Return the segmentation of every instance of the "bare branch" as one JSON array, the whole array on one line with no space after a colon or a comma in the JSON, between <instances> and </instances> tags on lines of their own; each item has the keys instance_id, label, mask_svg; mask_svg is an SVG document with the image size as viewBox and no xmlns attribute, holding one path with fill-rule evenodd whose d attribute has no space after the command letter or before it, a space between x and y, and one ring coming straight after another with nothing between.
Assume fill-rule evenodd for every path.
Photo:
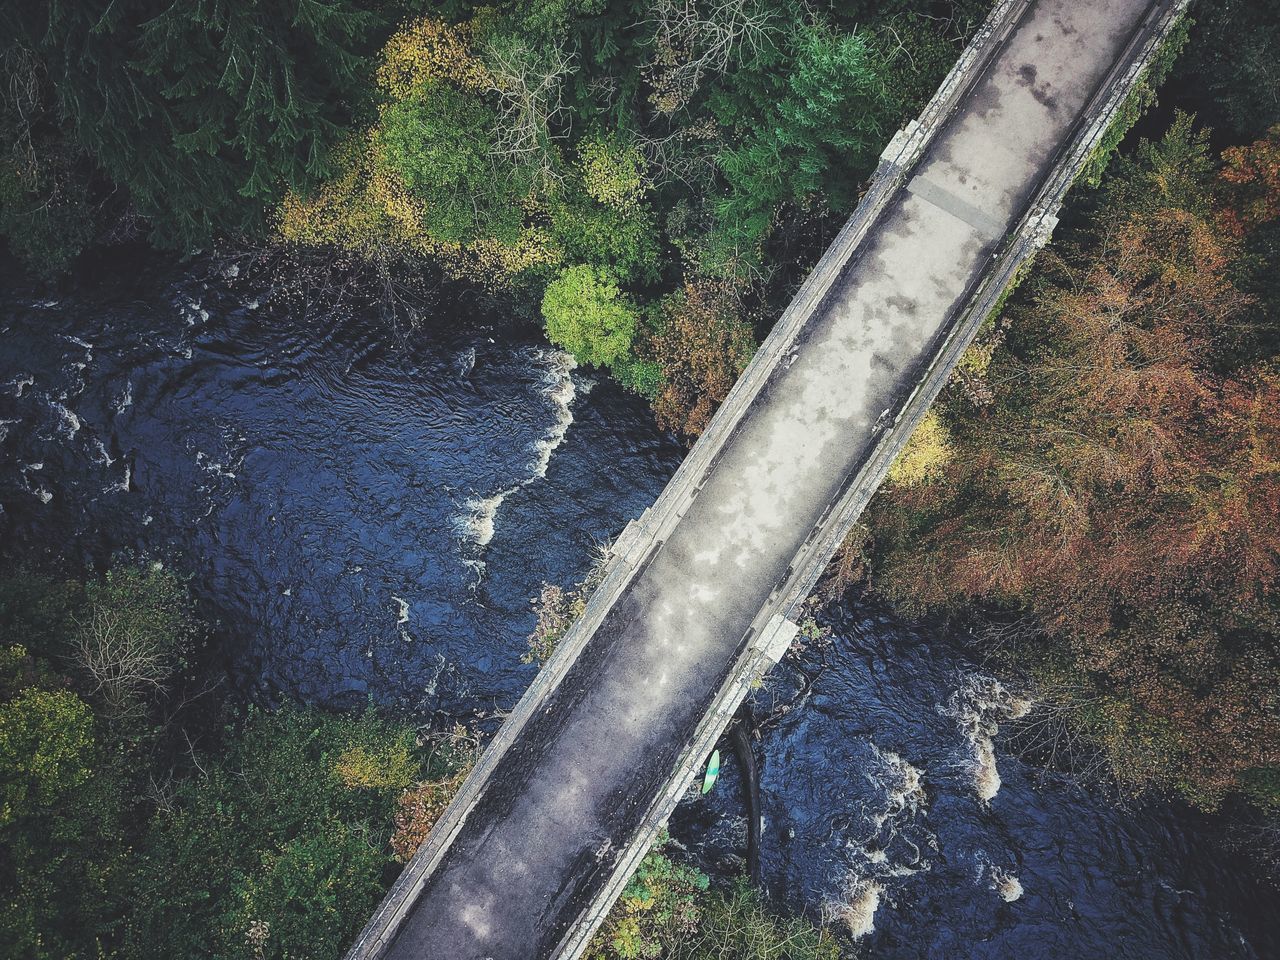
<instances>
[{"instance_id":1,"label":"bare branch","mask_svg":"<svg viewBox=\"0 0 1280 960\"><path fill-rule=\"evenodd\" d=\"M772 24L775 13L752 0L656 0L651 17L641 23L653 27L654 60L646 68L653 91L650 99L660 114L672 115L689 103L706 74L724 72L736 56L744 51L758 55L769 44L769 35L779 29Z\"/></svg>"},{"instance_id":2,"label":"bare branch","mask_svg":"<svg viewBox=\"0 0 1280 960\"><path fill-rule=\"evenodd\" d=\"M535 50L521 39L502 37L486 45L485 60L499 104L499 117L495 155L522 164L532 164L544 188L552 184L560 177L555 162L553 124L565 110L561 90L564 79L575 71L574 57L558 45L544 51Z\"/></svg>"}]
</instances>

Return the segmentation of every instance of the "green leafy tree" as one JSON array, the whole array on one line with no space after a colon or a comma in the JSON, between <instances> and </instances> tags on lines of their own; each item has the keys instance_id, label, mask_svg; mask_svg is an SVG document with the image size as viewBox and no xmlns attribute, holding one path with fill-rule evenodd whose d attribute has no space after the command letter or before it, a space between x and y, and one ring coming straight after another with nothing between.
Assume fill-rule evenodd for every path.
<instances>
[{"instance_id":1,"label":"green leafy tree","mask_svg":"<svg viewBox=\"0 0 1280 960\"><path fill-rule=\"evenodd\" d=\"M629 281L656 282L659 276L661 255L660 238L653 213L647 205L636 203L620 206L602 203L592 198L574 182L566 182L550 203L551 235L568 260L588 263L621 280Z\"/></svg>"},{"instance_id":2,"label":"green leafy tree","mask_svg":"<svg viewBox=\"0 0 1280 960\"><path fill-rule=\"evenodd\" d=\"M549 339L568 350L579 362L594 366L610 366L623 361L628 357L636 330L637 312L609 274L587 265L565 268L548 287L542 301L542 311Z\"/></svg>"},{"instance_id":3,"label":"green leafy tree","mask_svg":"<svg viewBox=\"0 0 1280 960\"><path fill-rule=\"evenodd\" d=\"M93 746L92 715L87 705L71 691L26 687L0 704L0 830L53 804L73 789L83 784L90 775L89 764ZM22 647L12 647L3 652L4 665L14 672L27 656Z\"/></svg>"},{"instance_id":4,"label":"green leafy tree","mask_svg":"<svg viewBox=\"0 0 1280 960\"><path fill-rule=\"evenodd\" d=\"M478 95L441 82L428 82L417 86L409 97L394 102L384 109L376 137L380 160L399 175L411 195L421 200L423 225L428 235L441 242L459 244L490 236L508 244L516 241L525 214L520 204L532 185L527 172L496 159L494 136L496 112Z\"/></svg>"},{"instance_id":5,"label":"green leafy tree","mask_svg":"<svg viewBox=\"0 0 1280 960\"><path fill-rule=\"evenodd\" d=\"M16 956L53 960L68 956L100 955L110 936L111 919L128 899L126 853L122 843L121 780L103 765L109 753L96 737L91 709L44 660L29 655L21 645L0 646L0 941ZM19 592L35 598L31 579ZM7 613L12 613L13 592L5 592ZM6 630L0 630L0 644L13 636ZM40 611L29 622L41 620Z\"/></svg>"},{"instance_id":6,"label":"green leafy tree","mask_svg":"<svg viewBox=\"0 0 1280 960\"><path fill-rule=\"evenodd\" d=\"M1199 0L1193 11L1195 25L1192 42L1176 73L1185 97L1190 97L1198 110L1218 127L1220 115L1237 135L1250 139L1260 136L1270 127L1280 122L1280 64L1275 53L1280 47L1280 6L1248 0Z\"/></svg>"},{"instance_id":7,"label":"green leafy tree","mask_svg":"<svg viewBox=\"0 0 1280 960\"><path fill-rule=\"evenodd\" d=\"M336 821L312 823L310 832L288 842L281 849L268 851L235 891L236 903L225 920L229 929L243 932L245 944L266 957L338 957L383 894L382 871L388 861L384 852L371 846L364 835ZM228 942L226 955L234 955Z\"/></svg>"},{"instance_id":8,"label":"green leafy tree","mask_svg":"<svg viewBox=\"0 0 1280 960\"><path fill-rule=\"evenodd\" d=\"M647 188L645 159L638 146L619 136L594 136L579 147L579 164L586 192L595 200L608 206L625 209L638 203Z\"/></svg>"},{"instance_id":9,"label":"green leafy tree","mask_svg":"<svg viewBox=\"0 0 1280 960\"><path fill-rule=\"evenodd\" d=\"M220 756L201 759L204 775L183 782L169 808L156 816L141 846L139 903L128 930L129 953L135 957L246 956L255 941L266 957L337 958L361 927L381 896L383 872L392 861L388 844L398 796L420 776L420 765L403 762L417 751L413 732L367 715L357 719L288 708L272 715L253 710Z\"/></svg>"}]
</instances>

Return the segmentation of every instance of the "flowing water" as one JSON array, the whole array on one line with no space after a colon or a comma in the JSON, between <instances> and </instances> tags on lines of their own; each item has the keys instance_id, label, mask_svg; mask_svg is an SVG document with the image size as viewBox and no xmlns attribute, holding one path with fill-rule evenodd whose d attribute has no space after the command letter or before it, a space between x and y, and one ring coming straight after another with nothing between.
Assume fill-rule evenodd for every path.
<instances>
[{"instance_id":1,"label":"flowing water","mask_svg":"<svg viewBox=\"0 0 1280 960\"><path fill-rule=\"evenodd\" d=\"M267 701L289 697L344 708L376 701L423 715L468 716L511 707L533 674L520 660L540 583L575 583L603 544L653 500L679 462L682 448L655 428L644 403L580 370L524 326L487 324L464 307L443 311L417 333L393 337L379 320L340 312L297 317L224 282L156 269L41 300L11 285L0 301L0 556L7 565L68 559L73 566L98 568L124 557L160 561L188 573L204 613L217 619L226 666L241 689ZM888 958L1263 958L1280 956L1280 899L1239 856L1223 851L1218 823L1167 803L1123 809L1002 754L1000 725L1036 708L975 667L953 637L922 632L873 609L840 610L830 638L785 661L759 693L763 879L775 900L840 922L863 955ZM672 831L710 870L733 870L741 861L747 827L733 762L714 792L681 805Z\"/></svg>"}]
</instances>

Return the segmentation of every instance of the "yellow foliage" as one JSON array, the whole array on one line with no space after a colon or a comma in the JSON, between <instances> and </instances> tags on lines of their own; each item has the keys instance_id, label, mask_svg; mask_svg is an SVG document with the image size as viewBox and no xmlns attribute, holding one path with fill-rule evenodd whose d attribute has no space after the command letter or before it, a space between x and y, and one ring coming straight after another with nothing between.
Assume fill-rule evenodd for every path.
<instances>
[{"instance_id":1,"label":"yellow foliage","mask_svg":"<svg viewBox=\"0 0 1280 960\"><path fill-rule=\"evenodd\" d=\"M311 197L303 197L291 191L285 196L278 213L279 234L284 241L305 246L335 246L370 258L384 252L426 256L438 261L449 276L497 286L525 270L540 266L555 266L563 261L563 253L544 227L525 226L514 243L506 244L494 238L483 238L466 245L444 243L429 236L423 227L425 210L422 202L407 191L394 171L378 163L371 143L374 133L350 139L336 154L340 172Z\"/></svg>"},{"instance_id":2,"label":"yellow foliage","mask_svg":"<svg viewBox=\"0 0 1280 960\"><path fill-rule=\"evenodd\" d=\"M638 203L648 186L644 175L647 164L639 148L633 144L597 138L584 142L579 151L579 164L586 192L600 203L620 209L630 209Z\"/></svg>"},{"instance_id":3,"label":"yellow foliage","mask_svg":"<svg viewBox=\"0 0 1280 960\"><path fill-rule=\"evenodd\" d=\"M985 378L991 364L994 355L1003 338L993 337L981 343L976 342L970 345L961 356L958 362L958 368L975 377Z\"/></svg>"},{"instance_id":4,"label":"yellow foliage","mask_svg":"<svg viewBox=\"0 0 1280 960\"><path fill-rule=\"evenodd\" d=\"M334 772L341 783L351 789L390 789L406 787L417 774L418 766L405 743L396 741L383 751L373 752L360 744L343 752L338 758Z\"/></svg>"},{"instance_id":5,"label":"yellow foliage","mask_svg":"<svg viewBox=\"0 0 1280 960\"><path fill-rule=\"evenodd\" d=\"M390 204L380 180L372 175L368 159L366 137L353 137L337 149L334 157L340 171L312 197L305 198L291 191L284 198L279 213L279 232L285 241L308 246L330 245L367 254L397 237L404 230L403 211Z\"/></svg>"},{"instance_id":6,"label":"yellow foliage","mask_svg":"<svg viewBox=\"0 0 1280 960\"><path fill-rule=\"evenodd\" d=\"M445 270L452 277L493 285L534 267L559 265L563 260L563 252L542 227L524 226L514 244L506 244L494 238L481 238L454 251L452 256L442 259Z\"/></svg>"},{"instance_id":7,"label":"yellow foliage","mask_svg":"<svg viewBox=\"0 0 1280 960\"><path fill-rule=\"evenodd\" d=\"M545 227L526 226L513 244L486 237L469 244L445 243L430 236L424 228L426 210L422 201L408 191L395 171L378 161L378 126L350 138L336 149L333 157L339 171L312 196L306 197L290 191L278 210L278 232L284 241L305 246L334 246L372 259L384 255L426 256L438 262L449 276L496 286L533 267L556 266L564 255ZM469 50L472 33L469 23L454 26L427 17L409 22L387 42L377 77L379 85L393 98L402 99L427 80L442 80L470 90L483 91L493 86L486 68ZM531 198L529 212L535 219L540 209Z\"/></svg>"},{"instance_id":8,"label":"yellow foliage","mask_svg":"<svg viewBox=\"0 0 1280 960\"><path fill-rule=\"evenodd\" d=\"M889 473L889 481L898 486L911 487L940 479L943 469L950 460L953 453L949 432L934 409L930 409L926 414L891 467Z\"/></svg>"},{"instance_id":9,"label":"yellow foliage","mask_svg":"<svg viewBox=\"0 0 1280 960\"><path fill-rule=\"evenodd\" d=\"M403 99L416 87L429 80L446 80L464 89L478 91L489 89L492 85L490 74L481 61L470 52L471 29L469 24L452 25L430 18L421 18L410 22L389 39L383 51L383 61L377 72L377 84L397 99Z\"/></svg>"}]
</instances>

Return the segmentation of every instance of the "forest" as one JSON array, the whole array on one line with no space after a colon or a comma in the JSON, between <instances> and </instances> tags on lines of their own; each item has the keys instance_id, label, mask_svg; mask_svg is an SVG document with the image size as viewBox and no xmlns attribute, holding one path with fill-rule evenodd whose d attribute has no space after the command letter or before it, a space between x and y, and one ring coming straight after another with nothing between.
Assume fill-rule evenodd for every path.
<instances>
[{"instance_id":1,"label":"forest","mask_svg":"<svg viewBox=\"0 0 1280 960\"><path fill-rule=\"evenodd\" d=\"M696 435L746 362L760 334L851 209L888 136L922 107L987 9L986 2L858 3L815 8L788 2L535 3L492 6L297 2L244 4L192 2L102 2L49 8L8 4L6 68L11 90L0 125L11 151L0 192L0 232L32 268L56 275L87 245L137 238L184 253L221 244L282 244L299 256L380 276L384 305L411 318L423 271L482 287L543 321L549 339L651 398L663 425Z\"/></svg>"},{"instance_id":2,"label":"forest","mask_svg":"<svg viewBox=\"0 0 1280 960\"><path fill-rule=\"evenodd\" d=\"M846 563L904 611L971 617L980 645L1007 668L1022 671L1047 710L1027 739L1049 762L1116 781L1124 792L1171 791L1208 810L1241 798L1273 820L1280 808L1280 607L1277 603L1280 430L1279 360L1280 146L1275 79L1246 48L1228 67L1224 29L1207 17L1169 82L1178 92L1142 125L1151 132L1117 157L1095 184L1077 184L1062 229L1014 294L989 321L846 548ZM1225 70L1247 92L1228 97L1215 83Z\"/></svg>"},{"instance_id":3,"label":"forest","mask_svg":"<svg viewBox=\"0 0 1280 960\"><path fill-rule=\"evenodd\" d=\"M991 6L988 0L621 0L539 0L481 5L465 0L102 0L41 4L0 2L0 236L22 269L52 290L101 249L134 246L173 258L226 257L275 272L283 295L367 289L391 325L412 325L433 290L458 287L542 328L548 340L646 400L661 427L692 443L859 198L889 137L927 101ZM979 652L1042 706L1016 734L1028 757L1125 797L1168 795L1250 825L1260 854L1280 870L1280 143L1280 9L1246 0L1198 0L1179 47L1141 89L1086 178L1075 185L1053 241L993 315L841 552L826 588L837 599L852 585L914 617L963 623ZM339 957L448 802L478 753L475 730L425 728L387 714L247 703L211 679L210 631L180 575L157 564L123 561L109 571L8 571L0 580L0 936L15 957ZM811 919L782 917L746 882L722 885L656 848L627 889L588 954L603 959L716 957L839 957L834 935ZM537 644L548 647L582 605L544 596Z\"/></svg>"}]
</instances>

